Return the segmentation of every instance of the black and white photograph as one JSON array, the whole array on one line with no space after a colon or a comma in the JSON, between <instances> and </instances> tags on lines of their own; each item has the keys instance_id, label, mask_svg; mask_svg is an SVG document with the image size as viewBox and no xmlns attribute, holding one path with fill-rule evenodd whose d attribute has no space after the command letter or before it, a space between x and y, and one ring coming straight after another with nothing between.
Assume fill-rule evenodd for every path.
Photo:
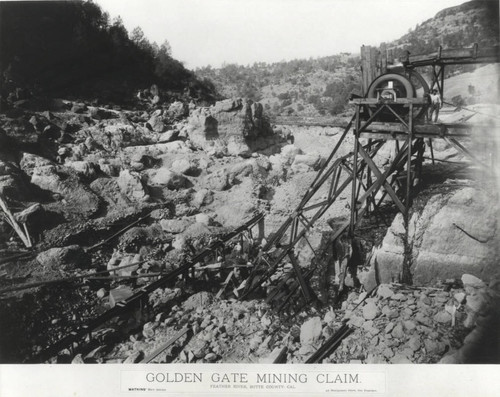
<instances>
[{"instance_id":1,"label":"black and white photograph","mask_svg":"<svg viewBox=\"0 0 500 397\"><path fill-rule=\"evenodd\" d=\"M500 57L499 2L495 0L71 0L0 1L0 396L44 395L107 396L209 395L462 396L497 396L500 358Z\"/></svg>"}]
</instances>

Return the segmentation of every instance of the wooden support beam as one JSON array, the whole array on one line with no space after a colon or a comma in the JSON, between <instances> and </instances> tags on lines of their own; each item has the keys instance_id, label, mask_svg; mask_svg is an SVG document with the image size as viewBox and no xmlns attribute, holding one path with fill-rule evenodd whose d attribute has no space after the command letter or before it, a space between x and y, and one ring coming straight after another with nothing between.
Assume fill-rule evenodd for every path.
<instances>
[{"instance_id":1,"label":"wooden support beam","mask_svg":"<svg viewBox=\"0 0 500 397\"><path fill-rule=\"evenodd\" d=\"M321 207L330 203L331 201L328 197L326 200L322 200L322 201L311 205L302 209L302 212L307 212L314 209Z\"/></svg>"},{"instance_id":2,"label":"wooden support beam","mask_svg":"<svg viewBox=\"0 0 500 397\"><path fill-rule=\"evenodd\" d=\"M491 172L491 170L489 166L480 160L471 152L455 139L453 138L445 138L445 140L461 152L463 153L467 156L474 162L478 165L484 168L487 172Z\"/></svg>"},{"instance_id":3,"label":"wooden support beam","mask_svg":"<svg viewBox=\"0 0 500 397\"><path fill-rule=\"evenodd\" d=\"M369 139L383 139L389 141L393 140L400 141L407 141L407 133L400 133L368 132L364 132L360 134L360 138ZM446 135L435 135L418 133L414 132L413 137L416 138L425 138L442 139L446 137L451 137L460 139L463 138L470 138L471 136L470 134L466 133L459 134L455 133L451 134L447 133ZM484 141L490 141L489 139L487 140Z\"/></svg>"},{"instance_id":4,"label":"wooden support beam","mask_svg":"<svg viewBox=\"0 0 500 397\"><path fill-rule=\"evenodd\" d=\"M265 237L265 218L262 218L258 223L258 241L261 242Z\"/></svg>"},{"instance_id":5,"label":"wooden support beam","mask_svg":"<svg viewBox=\"0 0 500 397\"><path fill-rule=\"evenodd\" d=\"M354 131L355 134L362 132L368 128L368 126L372 124L377 116L382 111L385 106L386 105L378 106L375 110L365 122L364 120L364 124L359 123L356 127ZM358 111L359 110L359 106L357 106Z\"/></svg>"},{"instance_id":6,"label":"wooden support beam","mask_svg":"<svg viewBox=\"0 0 500 397\"><path fill-rule=\"evenodd\" d=\"M151 353L138 363L149 363L152 361L159 355L172 345L183 336L187 334L188 332L193 330L190 327L186 326L179 331L170 339L165 343Z\"/></svg>"},{"instance_id":7,"label":"wooden support beam","mask_svg":"<svg viewBox=\"0 0 500 397\"><path fill-rule=\"evenodd\" d=\"M283 301L277 309L277 312L281 312L285 307L288 303L294 294L295 295L297 289L300 285L294 280L294 281L290 287L290 291L285 297ZM314 269L310 269L305 272L303 276L304 280L307 280L312 274ZM311 302L310 301L306 301L304 306Z\"/></svg>"},{"instance_id":8,"label":"wooden support beam","mask_svg":"<svg viewBox=\"0 0 500 397\"><path fill-rule=\"evenodd\" d=\"M303 277L300 266L292 250L288 254L296 275L298 281L304 298L307 304L311 301L311 297L309 289L307 284Z\"/></svg>"},{"instance_id":9,"label":"wooden support beam","mask_svg":"<svg viewBox=\"0 0 500 397\"><path fill-rule=\"evenodd\" d=\"M391 113L397 118L402 126L404 126L404 128L408 129L408 125L402 117L400 116L399 112L396 112L393 108L393 107L386 105L386 109L387 107ZM412 118L412 114L410 111L409 116L410 114L410 118ZM411 107L414 105L410 103L409 106ZM407 132L406 130L405 132Z\"/></svg>"},{"instance_id":10,"label":"wooden support beam","mask_svg":"<svg viewBox=\"0 0 500 397\"><path fill-rule=\"evenodd\" d=\"M273 362L273 364L281 364L286 363L287 353L288 349L287 346L284 346L276 357Z\"/></svg>"},{"instance_id":11,"label":"wooden support beam","mask_svg":"<svg viewBox=\"0 0 500 397\"><path fill-rule=\"evenodd\" d=\"M404 215L405 225L408 229L408 213L410 205L411 197L411 190L412 186L411 171L412 146L413 142L413 117L410 116L413 114L413 106L414 105L410 104L410 115L408 129L407 152L407 177L406 184L407 184L406 188L405 209Z\"/></svg>"},{"instance_id":12,"label":"wooden support beam","mask_svg":"<svg viewBox=\"0 0 500 397\"><path fill-rule=\"evenodd\" d=\"M380 66L381 66L380 70L380 74L388 73L387 72L388 61L387 54L387 46L384 42L380 46L379 58Z\"/></svg>"},{"instance_id":13,"label":"wooden support beam","mask_svg":"<svg viewBox=\"0 0 500 397\"><path fill-rule=\"evenodd\" d=\"M401 133L408 133L408 126L406 123L404 126L400 123L392 122L373 122L370 126L369 131L381 132L385 132L388 134L392 132ZM448 126L444 124L414 124L414 132L419 133L433 134L438 135L445 134Z\"/></svg>"},{"instance_id":14,"label":"wooden support beam","mask_svg":"<svg viewBox=\"0 0 500 397\"><path fill-rule=\"evenodd\" d=\"M435 165L435 161L433 148L432 143L432 138L428 138L430 139L428 141L431 154L432 164Z\"/></svg>"},{"instance_id":15,"label":"wooden support beam","mask_svg":"<svg viewBox=\"0 0 500 397\"><path fill-rule=\"evenodd\" d=\"M438 49L438 51L430 54L409 56L407 60L403 63L408 67L439 65L461 64L474 63L496 63L500 62L500 50L498 46L492 47L482 47L474 46L470 48L448 49Z\"/></svg>"},{"instance_id":16,"label":"wooden support beam","mask_svg":"<svg viewBox=\"0 0 500 397\"><path fill-rule=\"evenodd\" d=\"M362 80L362 84L363 94L366 94L369 86L373 80L377 77L376 62L376 54L377 48L370 46L364 46L364 44L361 48L361 62Z\"/></svg>"},{"instance_id":17,"label":"wooden support beam","mask_svg":"<svg viewBox=\"0 0 500 397\"><path fill-rule=\"evenodd\" d=\"M350 234L353 235L354 231L354 226L356 222L357 212L356 200L357 200L356 193L356 187L357 177L356 179L358 163L357 158L360 147L359 141L360 123L360 106L356 106L356 121L354 146L353 161L353 174L351 190L351 203L350 226Z\"/></svg>"},{"instance_id":18,"label":"wooden support beam","mask_svg":"<svg viewBox=\"0 0 500 397\"><path fill-rule=\"evenodd\" d=\"M327 159L323 167L321 167L311 185L311 186L315 185L321 176L323 172L328 166L334 157L336 155L339 148L350 130L355 119L355 114L351 119L346 127L343 132L337 143Z\"/></svg>"},{"instance_id":19,"label":"wooden support beam","mask_svg":"<svg viewBox=\"0 0 500 397\"><path fill-rule=\"evenodd\" d=\"M8 222L12 227L19 237L23 243L27 248L31 248L32 246L31 240L28 233L27 229L23 230L10 210L6 202L0 194L0 207L4 213Z\"/></svg>"},{"instance_id":20,"label":"wooden support beam","mask_svg":"<svg viewBox=\"0 0 500 397\"><path fill-rule=\"evenodd\" d=\"M234 273L234 268L228 275L223 284L221 288L218 292L216 296L217 299L220 298L220 297L227 287Z\"/></svg>"},{"instance_id":21,"label":"wooden support beam","mask_svg":"<svg viewBox=\"0 0 500 397\"><path fill-rule=\"evenodd\" d=\"M349 101L350 104L359 105L373 105L371 106L384 104L393 105L408 105L411 103L415 105L427 105L427 98L398 98L394 100L380 100L376 98L354 98Z\"/></svg>"},{"instance_id":22,"label":"wooden support beam","mask_svg":"<svg viewBox=\"0 0 500 397\"><path fill-rule=\"evenodd\" d=\"M328 199L330 199L332 198L334 193L337 189L340 178L341 172L341 170L339 166L338 168L334 174L330 186L328 194Z\"/></svg>"},{"instance_id":23,"label":"wooden support beam","mask_svg":"<svg viewBox=\"0 0 500 397\"><path fill-rule=\"evenodd\" d=\"M387 181L387 177L383 175L371 158L367 154L362 147L359 147L359 153L363 158L367 164L372 170L375 175L382 183L385 189L399 209L404 215L405 212L405 206L401 202L397 196L391 185Z\"/></svg>"}]
</instances>

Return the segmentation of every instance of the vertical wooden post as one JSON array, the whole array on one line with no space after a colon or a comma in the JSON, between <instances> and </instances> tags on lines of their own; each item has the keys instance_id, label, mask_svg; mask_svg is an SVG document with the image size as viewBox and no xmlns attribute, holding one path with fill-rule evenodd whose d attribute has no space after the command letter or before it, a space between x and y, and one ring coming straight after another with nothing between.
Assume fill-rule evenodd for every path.
<instances>
[{"instance_id":1,"label":"vertical wooden post","mask_svg":"<svg viewBox=\"0 0 500 397\"><path fill-rule=\"evenodd\" d=\"M363 94L366 95L369 86L374 78L376 74L376 61L374 58L375 52L373 47L369 46L361 46L361 58L362 78L362 82Z\"/></svg>"},{"instance_id":2,"label":"vertical wooden post","mask_svg":"<svg viewBox=\"0 0 500 397\"><path fill-rule=\"evenodd\" d=\"M309 289L303 276L301 270L300 266L297 260L293 251L290 251L288 255L293 267L299 284L304 298L306 303L309 303L311 300L311 296L309 290Z\"/></svg>"},{"instance_id":3,"label":"vertical wooden post","mask_svg":"<svg viewBox=\"0 0 500 397\"><path fill-rule=\"evenodd\" d=\"M358 166L359 135L360 123L360 105L356 105L356 118L354 134L355 134L354 144L353 163L353 173L351 199L351 207L350 228L350 232L351 238L354 234L354 230L357 219L357 197L356 193L357 191L356 187Z\"/></svg>"},{"instance_id":4,"label":"vertical wooden post","mask_svg":"<svg viewBox=\"0 0 500 397\"><path fill-rule=\"evenodd\" d=\"M387 58L387 47L385 43L382 43L380 47L379 57L381 66L380 74L383 74L387 72L388 59Z\"/></svg>"},{"instance_id":5,"label":"vertical wooden post","mask_svg":"<svg viewBox=\"0 0 500 397\"><path fill-rule=\"evenodd\" d=\"M407 178L406 185L407 183L406 189L405 210L404 218L406 227L408 227L408 220L409 222L408 215L410 206L412 181L411 174L411 161L412 155L413 125L413 104L410 102L409 109L408 137L407 158Z\"/></svg>"},{"instance_id":6,"label":"vertical wooden post","mask_svg":"<svg viewBox=\"0 0 500 397\"><path fill-rule=\"evenodd\" d=\"M404 260L402 266L401 281L406 284L411 284L412 280L411 274L412 256L412 248L409 239L409 212L411 197L412 180L411 176L411 172L413 141L413 105L411 102L409 106L409 111L407 155L407 167L406 190L406 197L404 205L404 222L405 226L404 245Z\"/></svg>"},{"instance_id":7,"label":"vertical wooden post","mask_svg":"<svg viewBox=\"0 0 500 397\"><path fill-rule=\"evenodd\" d=\"M441 65L440 72L441 73L440 78L440 84L439 88L441 101L445 100L444 99L443 97L444 93L444 75L445 65Z\"/></svg>"},{"instance_id":8,"label":"vertical wooden post","mask_svg":"<svg viewBox=\"0 0 500 397\"><path fill-rule=\"evenodd\" d=\"M368 88L373 80L380 75L387 72L387 68L388 60L386 46L382 44L380 52L376 47L362 45L361 50L361 60L362 82L362 86L363 94L366 95L367 94Z\"/></svg>"},{"instance_id":9,"label":"vertical wooden post","mask_svg":"<svg viewBox=\"0 0 500 397\"><path fill-rule=\"evenodd\" d=\"M376 194L372 193L367 197L367 212L369 213L371 209L371 211L375 211L375 198L374 200L375 195ZM371 171L370 167L367 167L367 180L366 185L368 190L371 187L372 183ZM371 137L368 141L371 146L372 141Z\"/></svg>"},{"instance_id":10,"label":"vertical wooden post","mask_svg":"<svg viewBox=\"0 0 500 397\"><path fill-rule=\"evenodd\" d=\"M265 237L265 224L264 217L261 217L263 218L259 220L258 225L258 238L259 244Z\"/></svg>"},{"instance_id":11,"label":"vertical wooden post","mask_svg":"<svg viewBox=\"0 0 500 397\"><path fill-rule=\"evenodd\" d=\"M387 64L389 65L393 65L394 63L394 51L392 48L387 50Z\"/></svg>"}]
</instances>

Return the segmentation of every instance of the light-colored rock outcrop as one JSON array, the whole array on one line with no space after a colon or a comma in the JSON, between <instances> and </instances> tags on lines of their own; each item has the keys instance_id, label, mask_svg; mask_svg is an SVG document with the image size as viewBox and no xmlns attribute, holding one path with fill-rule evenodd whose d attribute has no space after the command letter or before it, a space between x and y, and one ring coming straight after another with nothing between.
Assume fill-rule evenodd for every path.
<instances>
[{"instance_id":1,"label":"light-colored rock outcrop","mask_svg":"<svg viewBox=\"0 0 500 397\"><path fill-rule=\"evenodd\" d=\"M228 155L248 157L256 150L265 150L277 144L280 139L273 131L268 121L263 114L262 104L240 99L217 102L214 106L207 108L199 108L192 111L188 120L187 131L190 139L196 147L209 151L213 150L220 155Z\"/></svg>"},{"instance_id":2,"label":"light-colored rock outcrop","mask_svg":"<svg viewBox=\"0 0 500 397\"><path fill-rule=\"evenodd\" d=\"M439 279L459 278L464 273L472 274L484 280L489 280L500 272L497 260L500 248L500 235L498 231L499 206L495 199L483 190L471 187L466 187L450 193L432 196L423 209L414 212L409 222L408 239L410 252L408 256L413 282L417 285L425 285ZM380 247L375 250L371 263L371 276L384 283L400 280L405 256L405 229L402 215L397 214Z\"/></svg>"}]
</instances>

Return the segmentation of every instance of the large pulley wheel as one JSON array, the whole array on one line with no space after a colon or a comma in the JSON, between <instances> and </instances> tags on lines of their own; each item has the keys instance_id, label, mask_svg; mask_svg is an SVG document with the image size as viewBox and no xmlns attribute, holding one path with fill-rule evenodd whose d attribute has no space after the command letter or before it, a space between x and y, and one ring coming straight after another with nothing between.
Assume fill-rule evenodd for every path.
<instances>
[{"instance_id":1,"label":"large pulley wheel","mask_svg":"<svg viewBox=\"0 0 500 397\"><path fill-rule=\"evenodd\" d=\"M390 101L403 98L416 98L417 95L422 97L428 93L429 88L425 80L421 75L414 71L409 71L408 76L395 73L389 73L378 76L370 85L366 97ZM409 111L409 105L403 105L391 108L402 118L407 118ZM384 109L380 114L380 118L385 121L389 121L397 118L390 110ZM419 118L424 115L426 111L426 107L415 107L413 114L413 118ZM371 116L378 106L368 106L368 112Z\"/></svg>"},{"instance_id":2,"label":"large pulley wheel","mask_svg":"<svg viewBox=\"0 0 500 397\"><path fill-rule=\"evenodd\" d=\"M397 98L413 98L415 93L413 86L408 78L402 75L394 73L389 73L378 76L371 84L368 89L367 98L377 98L380 96L389 95L390 91L393 91L397 96Z\"/></svg>"}]
</instances>

